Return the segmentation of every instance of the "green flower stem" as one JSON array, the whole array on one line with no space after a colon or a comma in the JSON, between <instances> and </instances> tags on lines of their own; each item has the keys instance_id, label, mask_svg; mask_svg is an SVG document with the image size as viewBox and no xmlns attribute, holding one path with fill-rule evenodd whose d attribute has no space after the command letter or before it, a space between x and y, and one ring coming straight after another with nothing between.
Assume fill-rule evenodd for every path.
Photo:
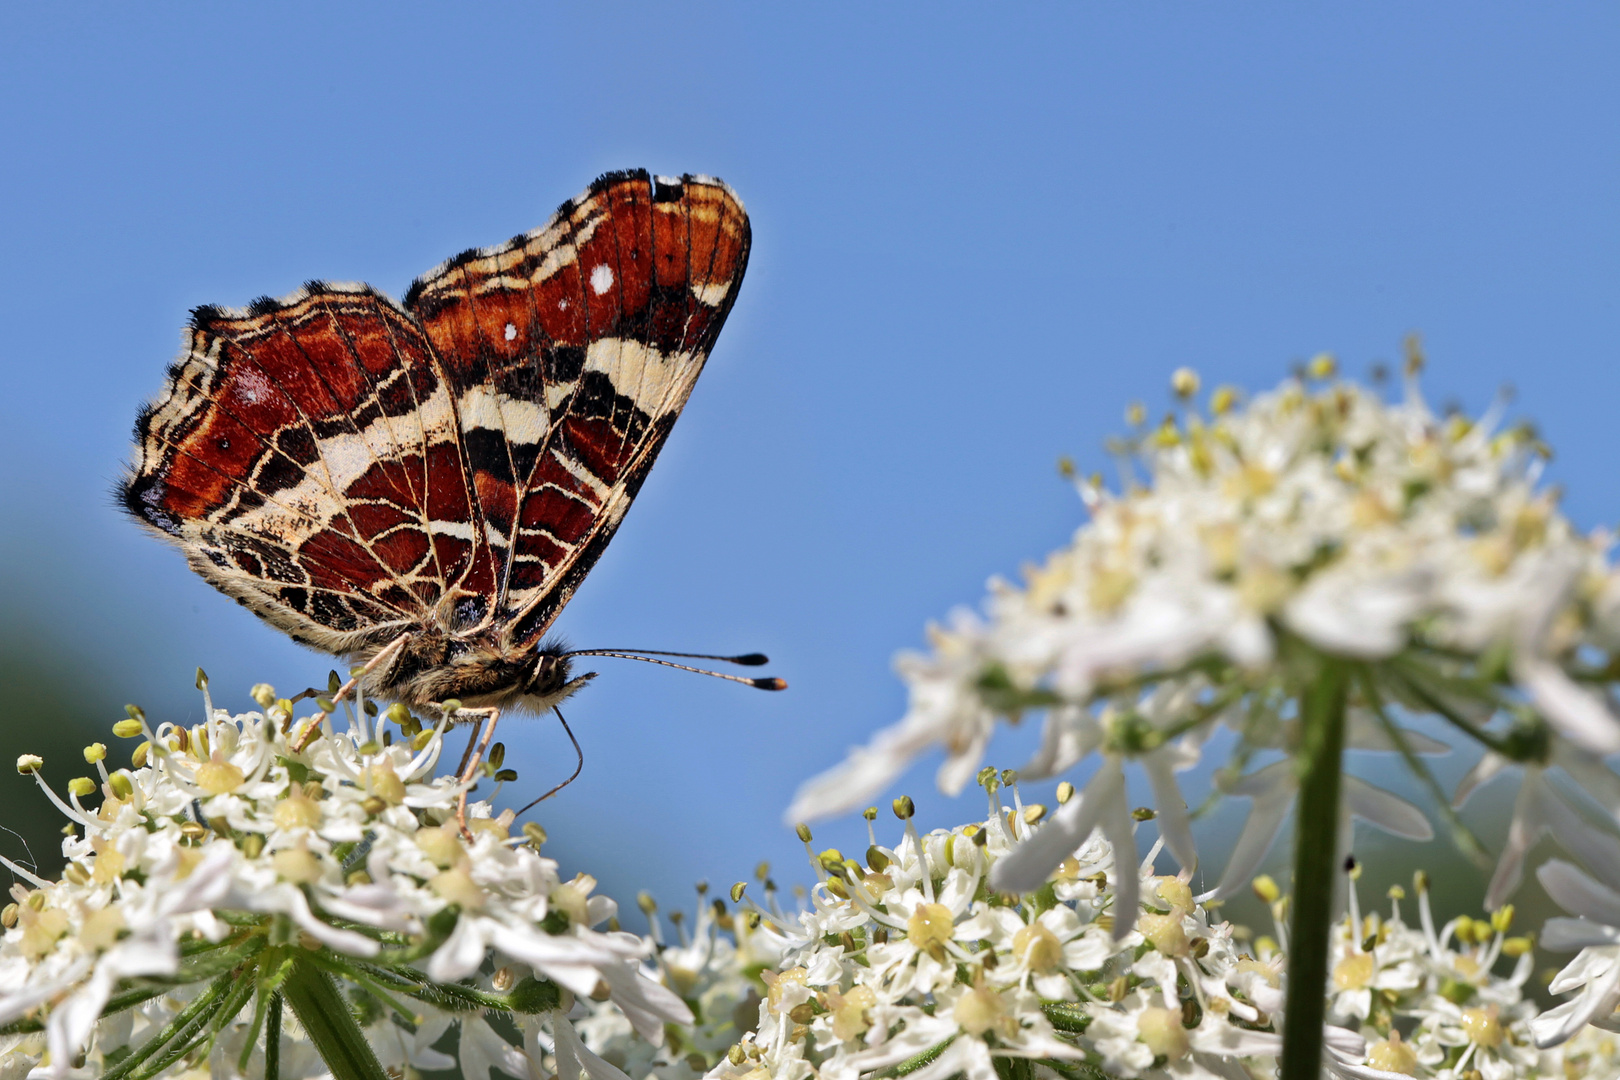
<instances>
[{"instance_id":1,"label":"green flower stem","mask_svg":"<svg viewBox=\"0 0 1620 1080\"><path fill-rule=\"evenodd\" d=\"M374 979L368 976L367 967L357 962L341 962L316 954L311 954L309 959L333 976L353 982L388 1008L402 1020L414 1024L418 1014L407 1008Z\"/></svg>"},{"instance_id":2,"label":"green flower stem","mask_svg":"<svg viewBox=\"0 0 1620 1080\"><path fill-rule=\"evenodd\" d=\"M214 1012L233 988L235 980L229 974L221 976L201 994L182 1009L166 1027L103 1074L103 1080L121 1080L134 1074L149 1059L172 1041L178 1039L183 1044L189 1043L200 1029L212 1018Z\"/></svg>"},{"instance_id":3,"label":"green flower stem","mask_svg":"<svg viewBox=\"0 0 1620 1080\"><path fill-rule=\"evenodd\" d=\"M1360 669L1358 681L1367 704L1374 713L1389 739L1401 754L1411 773L1422 781L1445 819L1458 849L1477 866L1487 869L1491 864L1482 844L1463 821L1452 803L1451 797L1441 786L1434 774L1411 747L1403 729L1389 716L1372 673L1364 666Z\"/></svg>"},{"instance_id":4,"label":"green flower stem","mask_svg":"<svg viewBox=\"0 0 1620 1080\"><path fill-rule=\"evenodd\" d=\"M897 1064L874 1074L873 1080L887 1080L894 1077L902 1077L916 1071L937 1059L954 1041L955 1035L939 1044Z\"/></svg>"},{"instance_id":5,"label":"green flower stem","mask_svg":"<svg viewBox=\"0 0 1620 1080\"><path fill-rule=\"evenodd\" d=\"M279 1080L279 1058L283 1001L282 994L278 991L271 994L267 1012L265 1031L265 1063L264 1080Z\"/></svg>"},{"instance_id":6,"label":"green flower stem","mask_svg":"<svg viewBox=\"0 0 1620 1080\"><path fill-rule=\"evenodd\" d=\"M487 992L460 983L436 983L419 970L403 965L382 965L350 960L344 966L353 972L355 981L366 980L450 1012L462 1012L486 1009L527 1014L553 1011L561 1007L561 989L549 981L524 978L511 992L503 994Z\"/></svg>"},{"instance_id":7,"label":"green flower stem","mask_svg":"<svg viewBox=\"0 0 1620 1080\"><path fill-rule=\"evenodd\" d=\"M999 1080L1034 1080L1034 1073L1033 1064L1028 1058L999 1056L992 1056L992 1065Z\"/></svg>"},{"instance_id":8,"label":"green flower stem","mask_svg":"<svg viewBox=\"0 0 1620 1080\"><path fill-rule=\"evenodd\" d=\"M1391 664L1391 669L1398 678L1402 690L1413 699L1483 745L1503 756L1515 760L1520 760L1512 746L1463 716L1445 700L1431 682L1441 677L1421 665L1397 657Z\"/></svg>"},{"instance_id":9,"label":"green flower stem","mask_svg":"<svg viewBox=\"0 0 1620 1080\"><path fill-rule=\"evenodd\" d=\"M1091 1024L1091 1016L1077 1004L1062 1002L1053 1002L1043 1001L1041 1008L1047 1018L1059 1032L1066 1034L1083 1034Z\"/></svg>"},{"instance_id":10,"label":"green flower stem","mask_svg":"<svg viewBox=\"0 0 1620 1080\"><path fill-rule=\"evenodd\" d=\"M292 966L280 989L335 1080L387 1080L387 1074L383 1071L347 1003L327 974L307 958L294 952Z\"/></svg>"},{"instance_id":11,"label":"green flower stem","mask_svg":"<svg viewBox=\"0 0 1620 1080\"><path fill-rule=\"evenodd\" d=\"M1320 1075L1333 895L1337 871L1336 850L1348 679L1346 664L1320 657L1320 666L1301 700L1302 742L1297 766L1300 786L1295 835L1295 861L1284 1040L1280 1080L1318 1080Z\"/></svg>"},{"instance_id":12,"label":"green flower stem","mask_svg":"<svg viewBox=\"0 0 1620 1080\"><path fill-rule=\"evenodd\" d=\"M1108 1073L1092 1062L1073 1062L1054 1060L1042 1060L1041 1065L1067 1080L1118 1080L1113 1074Z\"/></svg>"}]
</instances>

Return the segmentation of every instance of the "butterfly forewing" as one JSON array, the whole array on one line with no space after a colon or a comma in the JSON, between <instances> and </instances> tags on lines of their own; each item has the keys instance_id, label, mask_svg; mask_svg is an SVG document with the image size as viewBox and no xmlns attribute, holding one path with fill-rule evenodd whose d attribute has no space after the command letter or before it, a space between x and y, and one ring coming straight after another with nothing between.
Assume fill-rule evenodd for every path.
<instances>
[{"instance_id":1,"label":"butterfly forewing","mask_svg":"<svg viewBox=\"0 0 1620 1080\"><path fill-rule=\"evenodd\" d=\"M486 253L454 259L413 286L406 300L440 355L456 357L446 366L455 389L475 499L496 580L471 590L512 623L515 638L528 642L543 632L616 529L693 385L740 285L749 245L748 221L734 195L717 182L694 178L650 182L644 172L605 176L584 196L564 206L548 226Z\"/></svg>"},{"instance_id":2,"label":"butterfly forewing","mask_svg":"<svg viewBox=\"0 0 1620 1080\"><path fill-rule=\"evenodd\" d=\"M137 460L122 495L131 512L175 540L205 579L294 637L339 654L369 651L405 632L441 637L484 632L521 651L542 635L616 529L680 411L736 295L747 261L750 228L741 205L725 185L705 178L654 179L637 172L605 175L540 228L501 246L456 257L414 283L402 307L365 286L310 285L281 301L259 301L245 311L199 308L164 393L137 420Z\"/></svg>"}]
</instances>

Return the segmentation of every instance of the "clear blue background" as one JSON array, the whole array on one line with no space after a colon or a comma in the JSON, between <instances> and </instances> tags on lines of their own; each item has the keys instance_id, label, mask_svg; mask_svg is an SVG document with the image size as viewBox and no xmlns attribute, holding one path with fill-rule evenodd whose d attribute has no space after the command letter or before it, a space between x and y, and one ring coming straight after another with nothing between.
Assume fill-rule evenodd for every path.
<instances>
[{"instance_id":1,"label":"clear blue background","mask_svg":"<svg viewBox=\"0 0 1620 1080\"><path fill-rule=\"evenodd\" d=\"M531 228L603 170L635 166L721 175L746 199L756 236L748 281L701 384L626 525L558 625L578 645L768 651L793 689L778 696L612 660L568 712L588 750L584 777L538 813L566 870L590 868L622 899L647 886L671 904L700 876L723 886L770 858L784 883L809 876L780 814L795 786L904 710L889 657L955 604L978 602L985 581L1064 542L1082 513L1053 466L1062 453L1096 469L1130 399L1163 408L1169 371L1189 363L1215 381L1262 388L1317 350L1334 350L1352 373L1398 357L1402 335L1422 331L1432 360L1429 396L1478 411L1507 383L1561 453L1553 468L1583 526L1615 519L1620 371L1620 10L1610 4L1262 4L872 5L6 5L0 12L0 591L7 656L6 741L20 753L76 712L108 725L132 699L160 720L200 717L191 671L204 665L222 702L241 710L256 680L290 690L323 680L331 661L302 650L201 583L175 553L120 517L110 499L137 406L158 389L190 307L287 293L307 278L361 279L395 292L449 254ZM502 729L530 796L568 773L573 760L553 722L512 718ZM931 760L903 780L929 825L967 821L983 802L933 797ZM858 820L820 826L817 841L864 848ZM1018 765L1028 740L996 743L995 763ZM60 758L47 766L59 784L81 769Z\"/></svg>"}]
</instances>

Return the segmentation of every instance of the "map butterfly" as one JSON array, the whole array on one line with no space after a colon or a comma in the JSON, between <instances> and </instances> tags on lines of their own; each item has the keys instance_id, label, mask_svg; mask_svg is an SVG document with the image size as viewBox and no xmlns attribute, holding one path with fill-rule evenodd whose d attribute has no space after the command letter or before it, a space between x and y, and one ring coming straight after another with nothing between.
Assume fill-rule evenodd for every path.
<instances>
[{"instance_id":1,"label":"map butterfly","mask_svg":"<svg viewBox=\"0 0 1620 1080\"><path fill-rule=\"evenodd\" d=\"M163 392L137 417L136 458L121 492L129 513L180 547L190 565L214 586L298 641L363 665L357 684L369 696L429 709L451 699L492 718L505 706L552 707L591 677L570 678L569 651L541 640L616 530L667 438L737 296L749 255L751 226L740 201L726 185L708 177L655 178L640 170L605 174L539 228L499 246L459 254L411 284L401 304L365 285L312 282L281 300L261 298L244 309L197 308ZM779 679L744 679L761 688L780 689Z\"/></svg>"}]
</instances>

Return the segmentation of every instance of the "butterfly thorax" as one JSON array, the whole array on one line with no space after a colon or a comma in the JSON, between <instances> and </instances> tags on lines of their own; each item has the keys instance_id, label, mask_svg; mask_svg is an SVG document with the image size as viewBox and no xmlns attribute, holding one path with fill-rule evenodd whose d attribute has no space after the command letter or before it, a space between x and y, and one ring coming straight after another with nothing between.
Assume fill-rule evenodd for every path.
<instances>
[{"instance_id":1,"label":"butterfly thorax","mask_svg":"<svg viewBox=\"0 0 1620 1080\"><path fill-rule=\"evenodd\" d=\"M364 680L366 695L433 712L439 703L453 699L470 708L521 706L536 712L544 711L577 691L590 678L571 679L571 662L557 644L515 644L493 627L469 633L451 633L435 628L425 628L409 634L395 657L384 662ZM353 658L363 662L383 651L376 648Z\"/></svg>"}]
</instances>

